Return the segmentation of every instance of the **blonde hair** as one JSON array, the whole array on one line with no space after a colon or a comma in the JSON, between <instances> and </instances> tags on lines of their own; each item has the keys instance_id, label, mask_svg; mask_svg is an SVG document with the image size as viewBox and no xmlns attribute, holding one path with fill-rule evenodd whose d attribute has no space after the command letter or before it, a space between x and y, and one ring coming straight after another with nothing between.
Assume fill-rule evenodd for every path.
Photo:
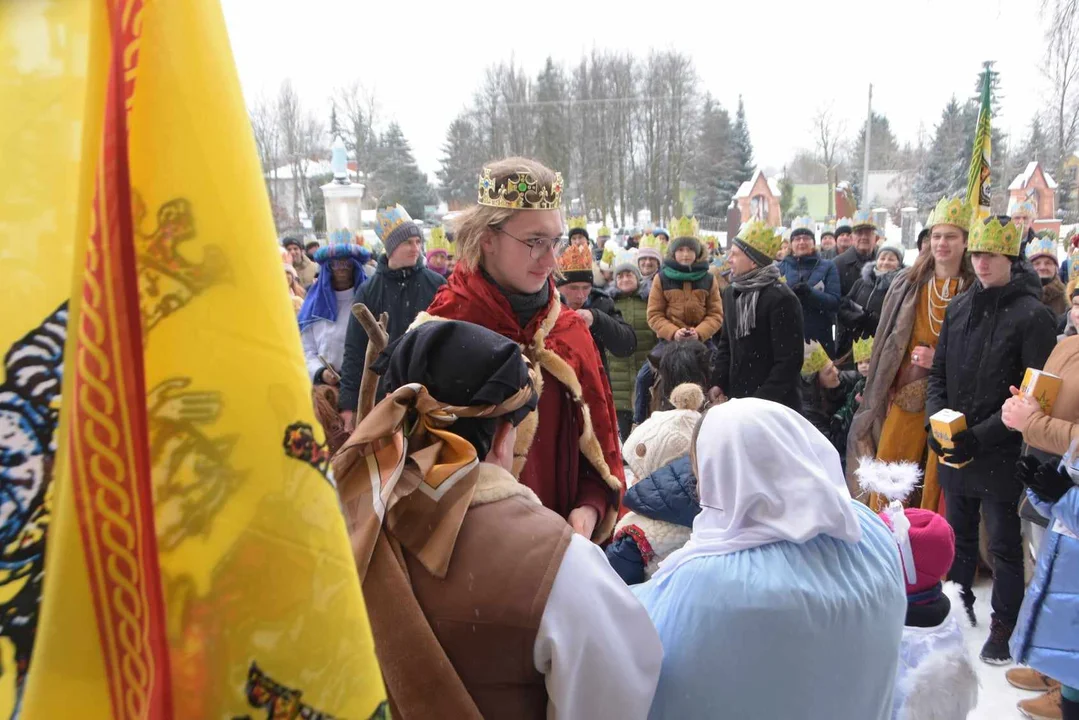
<instances>
[{"instance_id":1,"label":"blonde hair","mask_svg":"<svg viewBox=\"0 0 1079 720\"><path fill-rule=\"evenodd\" d=\"M482 205L474 205L461 213L453 222L454 240L457 262L467 270L473 270L482 265L482 241L485 234L492 228L498 228L512 218L517 212L531 212L527 210L517 210L491 207ZM509 177L523 171L533 176L538 183L549 188L555 183L555 172L536 160L520 157L510 157L484 166L491 171L492 178L498 186L508 181Z\"/></svg>"}]
</instances>

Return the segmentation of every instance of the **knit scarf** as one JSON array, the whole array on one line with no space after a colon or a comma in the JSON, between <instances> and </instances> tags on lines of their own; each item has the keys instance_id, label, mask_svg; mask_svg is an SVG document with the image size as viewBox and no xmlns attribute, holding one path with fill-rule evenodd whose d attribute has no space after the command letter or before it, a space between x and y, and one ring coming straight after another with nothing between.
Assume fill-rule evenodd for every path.
<instances>
[{"instance_id":1,"label":"knit scarf","mask_svg":"<svg viewBox=\"0 0 1079 720\"><path fill-rule=\"evenodd\" d=\"M707 263L696 263L688 267L670 260L665 260L662 270L663 275L669 279L680 282L696 282L700 280L707 274L708 268Z\"/></svg>"},{"instance_id":2,"label":"knit scarf","mask_svg":"<svg viewBox=\"0 0 1079 720\"><path fill-rule=\"evenodd\" d=\"M481 272L484 278L494 286L507 300L519 323L522 328L526 327L539 311L547 307L550 300L550 289L549 284L545 283L542 289L536 293L528 294L518 294L508 290L499 285L486 270L481 267Z\"/></svg>"},{"instance_id":3,"label":"knit scarf","mask_svg":"<svg viewBox=\"0 0 1079 720\"><path fill-rule=\"evenodd\" d=\"M753 270L742 275L732 275L731 283L736 292L740 293L736 299L735 339L740 339L745 337L755 329L756 323L756 308L760 290L770 286L778 281L780 276L779 268L774 263Z\"/></svg>"}]
</instances>

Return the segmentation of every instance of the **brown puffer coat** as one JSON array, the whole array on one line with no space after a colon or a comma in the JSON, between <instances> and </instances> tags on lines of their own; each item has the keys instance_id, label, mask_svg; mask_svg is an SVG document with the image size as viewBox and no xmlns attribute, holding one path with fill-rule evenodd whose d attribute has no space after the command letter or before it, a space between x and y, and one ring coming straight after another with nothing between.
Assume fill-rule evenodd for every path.
<instances>
[{"instance_id":1,"label":"brown puffer coat","mask_svg":"<svg viewBox=\"0 0 1079 720\"><path fill-rule=\"evenodd\" d=\"M659 338L671 342L679 329L686 328L696 329L700 342L706 342L721 329L723 321L723 311L718 282L707 270L701 279L694 281L680 281L668 278L662 270L656 274L649 294L647 320L649 325Z\"/></svg>"}]
</instances>

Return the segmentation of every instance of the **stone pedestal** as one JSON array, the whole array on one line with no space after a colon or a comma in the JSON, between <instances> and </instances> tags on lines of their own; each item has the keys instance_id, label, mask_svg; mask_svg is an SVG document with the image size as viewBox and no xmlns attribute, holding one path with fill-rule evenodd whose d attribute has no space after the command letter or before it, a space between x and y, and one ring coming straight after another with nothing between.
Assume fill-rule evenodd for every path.
<instances>
[{"instance_id":1,"label":"stone pedestal","mask_svg":"<svg viewBox=\"0 0 1079 720\"><path fill-rule=\"evenodd\" d=\"M878 229L878 233L883 237L886 231L888 221L889 213L886 208L875 208L871 210L871 216Z\"/></svg>"},{"instance_id":2,"label":"stone pedestal","mask_svg":"<svg viewBox=\"0 0 1079 720\"><path fill-rule=\"evenodd\" d=\"M901 239L904 248L911 248L916 246L916 236L917 208L911 207L905 207L901 209Z\"/></svg>"},{"instance_id":3,"label":"stone pedestal","mask_svg":"<svg viewBox=\"0 0 1079 720\"><path fill-rule=\"evenodd\" d=\"M327 242L353 242L356 234L362 234L361 211L361 201L365 185L354 183L343 184L334 181L320 187L324 195L327 236Z\"/></svg>"}]
</instances>

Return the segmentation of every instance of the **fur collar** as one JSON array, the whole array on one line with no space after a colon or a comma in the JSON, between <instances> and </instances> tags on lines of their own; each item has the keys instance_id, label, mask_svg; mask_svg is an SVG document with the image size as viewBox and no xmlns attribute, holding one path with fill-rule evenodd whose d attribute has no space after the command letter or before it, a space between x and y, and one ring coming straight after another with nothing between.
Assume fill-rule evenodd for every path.
<instances>
[{"instance_id":1,"label":"fur collar","mask_svg":"<svg viewBox=\"0 0 1079 720\"><path fill-rule=\"evenodd\" d=\"M469 506L473 507L490 503L516 496L524 498L529 503L540 504L538 498L531 489L518 482L514 476L500 466L490 463L482 462L477 466L478 480Z\"/></svg>"}]
</instances>

